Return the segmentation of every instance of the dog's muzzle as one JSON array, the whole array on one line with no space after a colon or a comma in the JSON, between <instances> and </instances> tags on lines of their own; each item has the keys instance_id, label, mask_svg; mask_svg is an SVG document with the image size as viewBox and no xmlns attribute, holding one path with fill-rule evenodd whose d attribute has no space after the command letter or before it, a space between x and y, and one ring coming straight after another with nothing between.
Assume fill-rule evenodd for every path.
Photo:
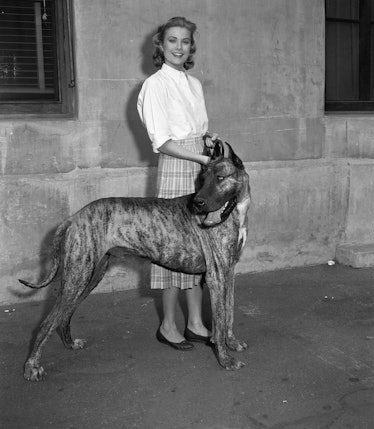
<instances>
[{"instance_id":1,"label":"dog's muzzle","mask_svg":"<svg viewBox=\"0 0 374 429\"><path fill-rule=\"evenodd\" d=\"M209 208L205 199L196 195L193 201L193 213L201 215L206 215L202 222L203 225L207 227L212 227L217 225L225 221L229 216L235 207L237 203L236 197L229 200L222 206L218 209L213 211L209 211Z\"/></svg>"}]
</instances>

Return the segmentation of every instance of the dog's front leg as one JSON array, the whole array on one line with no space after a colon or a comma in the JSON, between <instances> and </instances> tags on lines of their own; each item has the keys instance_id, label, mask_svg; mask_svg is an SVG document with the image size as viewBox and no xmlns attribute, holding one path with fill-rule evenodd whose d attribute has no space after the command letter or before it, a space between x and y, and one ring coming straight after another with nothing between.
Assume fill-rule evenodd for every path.
<instances>
[{"instance_id":1,"label":"dog's front leg","mask_svg":"<svg viewBox=\"0 0 374 429\"><path fill-rule=\"evenodd\" d=\"M212 310L212 318L213 326L212 341L215 345L215 348L218 360L221 366L228 370L237 370L246 364L228 354L226 345L227 335L227 321L226 314L225 295L224 291L225 287L225 282L223 278L220 279L218 275L212 274L206 280L210 291L210 295Z\"/></svg>"},{"instance_id":2,"label":"dog's front leg","mask_svg":"<svg viewBox=\"0 0 374 429\"><path fill-rule=\"evenodd\" d=\"M233 332L234 314L234 268L232 268L229 274L226 279L226 285L225 283L226 293L225 303L226 321L226 330L227 328L226 337L226 343L229 349L233 351L243 352L247 348L247 344L244 342L236 339Z\"/></svg>"}]
</instances>

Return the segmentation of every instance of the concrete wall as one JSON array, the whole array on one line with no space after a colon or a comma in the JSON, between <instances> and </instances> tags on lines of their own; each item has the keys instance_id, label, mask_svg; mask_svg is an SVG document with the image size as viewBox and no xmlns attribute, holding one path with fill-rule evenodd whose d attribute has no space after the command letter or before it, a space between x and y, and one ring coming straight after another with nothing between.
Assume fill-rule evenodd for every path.
<instances>
[{"instance_id":1,"label":"concrete wall","mask_svg":"<svg viewBox=\"0 0 374 429\"><path fill-rule=\"evenodd\" d=\"M374 208L374 114L352 115L329 115L325 117L325 146L326 156L336 159L340 158L345 160L348 170L347 182L348 188L347 198L349 202L340 243L344 245L363 245L372 245L366 248L366 253L370 254L371 266L374 259L374 222L373 218Z\"/></svg>"},{"instance_id":2,"label":"concrete wall","mask_svg":"<svg viewBox=\"0 0 374 429\"><path fill-rule=\"evenodd\" d=\"M334 257L336 245L355 229L346 230L352 186L351 164L345 158L372 158L374 149L371 143L373 117L369 115L351 118L324 116L323 108L324 86L324 0L237 0L230 2L223 0L167 0L160 2L149 0L80 0L74 2L77 82L78 88L78 114L75 120L33 120L26 118L0 121L0 274L1 278L0 303L43 298L44 294L25 293L16 278L36 279L48 269L51 235L58 223L91 200L106 196L153 195L156 159L136 113L136 98L142 81L154 71L151 61L151 38L158 24L173 16L184 15L197 23L199 30L197 60L193 73L203 82L211 128L231 143L245 162L251 177L253 198L250 214L250 233L248 243L238 267L238 271L256 271L319 263ZM97 290L105 291L137 287L148 282L148 263L133 258L126 262L115 257L110 271Z\"/></svg>"}]
</instances>

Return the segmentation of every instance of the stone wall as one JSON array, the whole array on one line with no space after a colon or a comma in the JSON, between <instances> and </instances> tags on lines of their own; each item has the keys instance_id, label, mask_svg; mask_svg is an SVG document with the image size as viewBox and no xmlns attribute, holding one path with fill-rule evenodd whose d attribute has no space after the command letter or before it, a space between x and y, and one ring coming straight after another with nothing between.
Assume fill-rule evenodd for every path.
<instances>
[{"instance_id":1,"label":"stone wall","mask_svg":"<svg viewBox=\"0 0 374 429\"><path fill-rule=\"evenodd\" d=\"M74 3L76 74L78 97L77 118L68 120L19 118L1 120L0 125L0 249L1 303L44 298L44 292L26 294L17 278L36 279L45 272L49 265L51 236L58 223L90 201L105 196L153 195L157 157L152 153L148 138L137 116L136 99L141 84L146 77L155 71L151 62L151 37L158 25L173 16L184 15L197 23L199 29L196 65L192 72L204 85L211 129L230 142L245 164L251 176L253 201L250 211L250 235L238 271L267 270L320 263L334 257L336 245L362 226L352 224L345 230L348 213L352 213L350 185L351 169L345 158L365 159L374 157L371 143L373 118L369 115L350 118L325 116L323 111L324 83L324 0L237 0L231 3L224 0L168 0L161 2L127 0L79 0ZM148 282L148 263L135 259L126 262L120 257L112 261L111 269L97 290L105 291L135 288Z\"/></svg>"}]
</instances>

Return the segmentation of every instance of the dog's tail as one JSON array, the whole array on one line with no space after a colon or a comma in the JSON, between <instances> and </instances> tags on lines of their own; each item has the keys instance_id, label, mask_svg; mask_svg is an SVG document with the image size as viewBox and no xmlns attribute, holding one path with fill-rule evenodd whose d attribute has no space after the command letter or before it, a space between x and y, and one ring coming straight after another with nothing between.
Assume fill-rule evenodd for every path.
<instances>
[{"instance_id":1,"label":"dog's tail","mask_svg":"<svg viewBox=\"0 0 374 429\"><path fill-rule=\"evenodd\" d=\"M49 285L55 277L58 271L60 263L60 249L61 243L67 229L72 223L70 219L68 219L59 226L56 231L54 236L53 243L53 259L52 266L50 272L47 277L40 283L34 284L21 279L19 279L19 282L26 286L30 288L37 289L43 288Z\"/></svg>"}]
</instances>

